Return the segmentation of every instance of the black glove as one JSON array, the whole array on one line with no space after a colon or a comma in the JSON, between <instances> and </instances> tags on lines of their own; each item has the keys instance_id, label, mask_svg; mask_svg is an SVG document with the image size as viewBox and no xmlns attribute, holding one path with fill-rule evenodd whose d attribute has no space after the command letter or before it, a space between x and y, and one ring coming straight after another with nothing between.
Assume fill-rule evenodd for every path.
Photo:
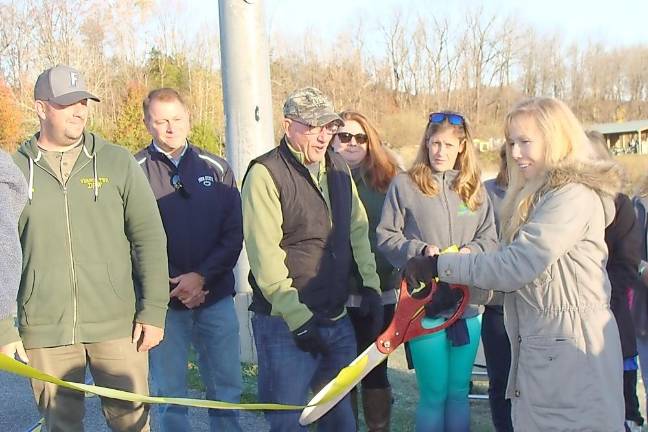
<instances>
[{"instance_id":1,"label":"black glove","mask_svg":"<svg viewBox=\"0 0 648 432\"><path fill-rule=\"evenodd\" d=\"M356 308L349 308L349 310L357 309L353 313L365 321L372 336L377 337L380 333L384 324L384 312L381 295L377 291L369 287L363 287L360 289L361 301L360 306Z\"/></svg>"},{"instance_id":2,"label":"black glove","mask_svg":"<svg viewBox=\"0 0 648 432\"><path fill-rule=\"evenodd\" d=\"M438 316L441 312L455 307L457 303L462 297L462 292L457 289L452 289L449 284L442 282L438 282L437 289L429 303L425 304L426 316L431 318Z\"/></svg>"},{"instance_id":3,"label":"black glove","mask_svg":"<svg viewBox=\"0 0 648 432\"><path fill-rule=\"evenodd\" d=\"M410 291L415 290L419 287L421 282L427 285L435 278L438 276L438 271L437 267L438 255L432 256L416 256L408 260L403 275Z\"/></svg>"},{"instance_id":4,"label":"black glove","mask_svg":"<svg viewBox=\"0 0 648 432\"><path fill-rule=\"evenodd\" d=\"M308 352L314 356L318 354L322 354L324 355L328 353L328 347L320 335L316 319L314 316L301 326L293 331L292 331L295 342L298 348L303 351Z\"/></svg>"}]
</instances>

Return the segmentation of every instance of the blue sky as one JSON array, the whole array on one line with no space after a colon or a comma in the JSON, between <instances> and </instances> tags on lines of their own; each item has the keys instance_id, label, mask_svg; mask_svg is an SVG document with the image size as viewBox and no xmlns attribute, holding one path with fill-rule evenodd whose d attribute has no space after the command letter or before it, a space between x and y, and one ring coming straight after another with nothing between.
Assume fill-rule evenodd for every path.
<instances>
[{"instance_id":1,"label":"blue sky","mask_svg":"<svg viewBox=\"0 0 648 432\"><path fill-rule=\"evenodd\" d=\"M365 21L366 38L379 40L381 36L376 24L381 20L385 21L399 8L404 12L412 15L441 16L458 19L465 11L483 6L485 14L511 15L518 18L521 23L529 23L540 33L560 33L566 42L601 42L607 46L622 46L640 43L648 43L648 27L644 24L648 13L648 0L437 0L265 0L265 9L269 31L295 36L309 32L315 33L324 41L333 43L337 35L346 29L354 27L359 20ZM218 19L218 4L217 0L194 0L184 4L193 22L200 16L203 21ZM196 9L200 9L200 14L196 14Z\"/></svg>"}]
</instances>

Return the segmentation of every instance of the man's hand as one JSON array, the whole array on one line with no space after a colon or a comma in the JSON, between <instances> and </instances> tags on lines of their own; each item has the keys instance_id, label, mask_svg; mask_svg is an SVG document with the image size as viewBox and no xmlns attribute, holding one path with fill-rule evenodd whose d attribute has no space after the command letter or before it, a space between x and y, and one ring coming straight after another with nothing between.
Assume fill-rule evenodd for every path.
<instances>
[{"instance_id":1,"label":"man's hand","mask_svg":"<svg viewBox=\"0 0 648 432\"><path fill-rule=\"evenodd\" d=\"M315 357L318 354L328 354L328 347L322 338L317 327L317 322L315 317L312 317L311 319L295 330L292 331L295 342L298 348L303 351L308 352Z\"/></svg>"},{"instance_id":2,"label":"man's hand","mask_svg":"<svg viewBox=\"0 0 648 432\"><path fill-rule=\"evenodd\" d=\"M21 361L25 363L30 362L25 351L22 341L18 339L18 341L7 344L0 347L0 353L7 356L11 358L17 358Z\"/></svg>"},{"instance_id":3,"label":"man's hand","mask_svg":"<svg viewBox=\"0 0 648 432\"><path fill-rule=\"evenodd\" d=\"M469 254L473 252L467 247L462 247L459 251L458 253L463 254Z\"/></svg>"},{"instance_id":4,"label":"man's hand","mask_svg":"<svg viewBox=\"0 0 648 432\"><path fill-rule=\"evenodd\" d=\"M188 308L192 309L200 305L205 301L205 297L208 291L204 291L204 286L205 280L203 276L195 272L189 272L168 280L177 286L169 293L171 298L176 297Z\"/></svg>"},{"instance_id":5,"label":"man's hand","mask_svg":"<svg viewBox=\"0 0 648 432\"><path fill-rule=\"evenodd\" d=\"M192 309L197 307L201 305L205 300L208 293L208 291L200 291L198 294L183 301L183 303L187 308Z\"/></svg>"},{"instance_id":6,"label":"man's hand","mask_svg":"<svg viewBox=\"0 0 648 432\"><path fill-rule=\"evenodd\" d=\"M164 329L152 325L135 322L133 331L132 342L137 344L137 352L145 352L158 345L164 337Z\"/></svg>"}]
</instances>

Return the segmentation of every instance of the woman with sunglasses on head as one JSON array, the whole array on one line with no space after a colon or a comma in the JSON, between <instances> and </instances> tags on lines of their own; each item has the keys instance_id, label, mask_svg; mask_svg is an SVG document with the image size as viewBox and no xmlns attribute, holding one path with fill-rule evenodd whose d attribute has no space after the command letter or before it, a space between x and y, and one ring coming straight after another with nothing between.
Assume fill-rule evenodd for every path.
<instances>
[{"instance_id":1,"label":"woman with sunglasses on head","mask_svg":"<svg viewBox=\"0 0 648 432\"><path fill-rule=\"evenodd\" d=\"M447 110L431 114L420 144L418 155L411 170L395 177L388 191L377 232L379 249L395 267L403 269L410 258L418 256L432 256L452 246L458 247L460 253L478 253L496 248L496 232L492 207L480 180L480 175L469 126L462 115ZM409 342L409 348L419 387L420 396L416 414L416 431L436 431L467 432L470 427L470 410L468 396L473 365L479 342L481 324L479 307L469 306L460 320L445 330L416 338ZM427 310L422 323L425 328L432 328L445 322L457 307L452 298Z\"/></svg>"},{"instance_id":2,"label":"woman with sunglasses on head","mask_svg":"<svg viewBox=\"0 0 648 432\"><path fill-rule=\"evenodd\" d=\"M612 161L594 160L592 148L578 120L565 104L553 98L533 98L520 103L507 116L505 123L509 184L501 212L501 243L497 251L480 254L417 257L409 261L404 274L410 285L438 277L441 281L484 288L494 287L503 293L505 325L511 344L512 354L507 396L512 402L513 428L517 431L564 431L619 432L624 430L623 361L617 325L610 309L610 283L605 268L608 257L604 236L606 227L615 217L614 198L621 184L618 166ZM488 302L493 296L493 291L471 288L471 302Z\"/></svg>"},{"instance_id":3,"label":"woman with sunglasses on head","mask_svg":"<svg viewBox=\"0 0 648 432\"><path fill-rule=\"evenodd\" d=\"M339 114L345 123L335 135L332 141L333 150L343 157L349 165L361 200L366 209L369 222L369 240L375 256L377 272L380 279L384 312L384 324L381 331L385 330L393 317L396 299L394 268L376 249L376 231L387 188L399 169L399 164L395 155L383 146L377 131L365 116L357 112L346 111ZM370 372L362 381L362 401L365 421L368 432L389 430L392 399L391 389L387 374L387 361L384 361ZM362 279L357 271L353 271L350 283L351 294L347 305L347 309L356 333L358 354L362 352L376 339L376 335L359 309L362 286ZM357 393L353 390L352 401L357 420Z\"/></svg>"}]
</instances>

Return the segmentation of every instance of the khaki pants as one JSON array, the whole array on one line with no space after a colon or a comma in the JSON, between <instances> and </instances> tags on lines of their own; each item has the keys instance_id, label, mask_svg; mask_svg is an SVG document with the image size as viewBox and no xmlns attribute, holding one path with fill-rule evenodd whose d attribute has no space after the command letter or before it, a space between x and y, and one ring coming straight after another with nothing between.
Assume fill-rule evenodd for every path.
<instances>
[{"instance_id":1,"label":"khaki pants","mask_svg":"<svg viewBox=\"0 0 648 432\"><path fill-rule=\"evenodd\" d=\"M85 378L85 369L88 364L96 385L148 395L148 352L136 352L136 346L129 338L96 343L81 343L59 347L31 349L27 351L31 366L67 381L83 383ZM31 380L33 390L37 405L49 432L70 432L83 431L84 403L84 393L71 390L37 380ZM107 422L112 431L134 432L149 431L149 406L145 404L102 398L102 411Z\"/></svg>"}]
</instances>

